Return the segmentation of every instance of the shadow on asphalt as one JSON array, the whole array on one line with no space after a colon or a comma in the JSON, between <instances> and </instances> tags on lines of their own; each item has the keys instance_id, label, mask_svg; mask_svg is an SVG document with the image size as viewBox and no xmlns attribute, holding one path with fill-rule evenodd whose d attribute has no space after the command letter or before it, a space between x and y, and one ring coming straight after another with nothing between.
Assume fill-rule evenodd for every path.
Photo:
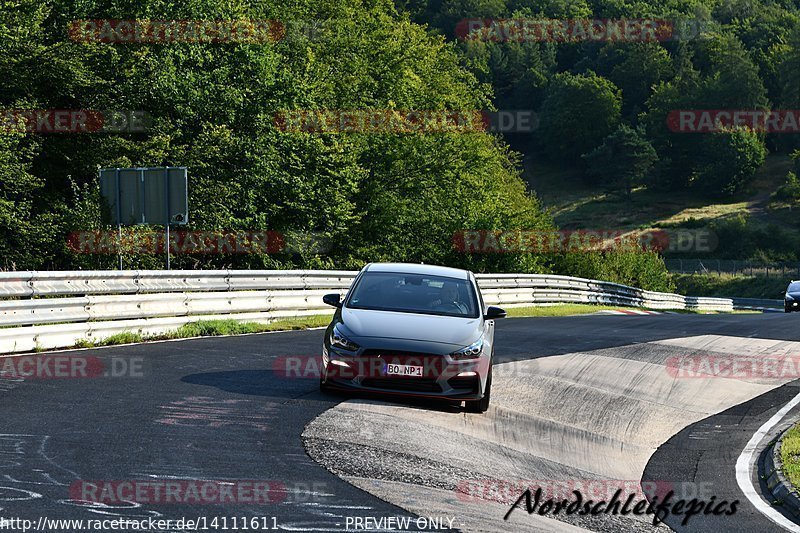
<instances>
[{"instance_id":1,"label":"shadow on asphalt","mask_svg":"<svg viewBox=\"0 0 800 533\"><path fill-rule=\"evenodd\" d=\"M184 376L181 381L192 384L215 387L224 391L239 394L275 397L291 399L299 396L306 392L312 392L318 389L318 378L288 378L280 375L270 370L241 370L200 373ZM320 392L320 397L324 396Z\"/></svg>"},{"instance_id":2,"label":"shadow on asphalt","mask_svg":"<svg viewBox=\"0 0 800 533\"><path fill-rule=\"evenodd\" d=\"M342 392L336 391L322 392L318 389L318 377L288 378L270 370L237 370L231 371L200 373L184 376L180 381L191 384L214 387L229 393L293 399L302 396L306 399L317 399L330 401L337 403L350 399L356 399L378 404L390 403L429 410L444 412L458 412L463 410L459 402L431 399L352 392Z\"/></svg>"}]
</instances>

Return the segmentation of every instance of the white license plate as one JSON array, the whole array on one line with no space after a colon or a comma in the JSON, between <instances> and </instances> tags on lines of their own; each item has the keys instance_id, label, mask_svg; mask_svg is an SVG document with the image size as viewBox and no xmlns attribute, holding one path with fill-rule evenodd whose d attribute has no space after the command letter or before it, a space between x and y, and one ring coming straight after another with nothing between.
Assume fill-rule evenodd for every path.
<instances>
[{"instance_id":1,"label":"white license plate","mask_svg":"<svg viewBox=\"0 0 800 533\"><path fill-rule=\"evenodd\" d=\"M403 365L391 364L387 364L386 371L386 375L412 376L417 377L422 377L423 367L421 366Z\"/></svg>"}]
</instances>

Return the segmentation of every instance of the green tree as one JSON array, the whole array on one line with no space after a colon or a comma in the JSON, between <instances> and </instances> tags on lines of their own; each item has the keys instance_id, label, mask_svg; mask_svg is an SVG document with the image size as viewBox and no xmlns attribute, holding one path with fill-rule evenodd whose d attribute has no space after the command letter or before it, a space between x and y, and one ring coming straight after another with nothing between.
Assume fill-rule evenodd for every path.
<instances>
[{"instance_id":1,"label":"green tree","mask_svg":"<svg viewBox=\"0 0 800 533\"><path fill-rule=\"evenodd\" d=\"M780 82L781 93L780 96L780 103L787 108L795 108L800 105L800 25L790 33L788 41L780 52L779 62Z\"/></svg>"},{"instance_id":2,"label":"green tree","mask_svg":"<svg viewBox=\"0 0 800 533\"><path fill-rule=\"evenodd\" d=\"M612 81L622 92L622 114L634 120L639 113L644 110L645 103L652 93L652 87L663 81L670 79L674 76L672 61L667 50L657 43L610 43L602 48L595 63L597 72Z\"/></svg>"},{"instance_id":3,"label":"green tree","mask_svg":"<svg viewBox=\"0 0 800 533\"><path fill-rule=\"evenodd\" d=\"M751 183L757 171L764 162L767 151L760 134L744 129L738 129L710 134L702 145L708 150L705 157L699 156L693 178L693 185L703 190L711 196L730 196L742 191Z\"/></svg>"},{"instance_id":4,"label":"green tree","mask_svg":"<svg viewBox=\"0 0 800 533\"><path fill-rule=\"evenodd\" d=\"M658 158L654 149L640 131L622 124L617 130L605 138L602 144L591 152L582 156L587 165L587 174L599 182L604 184L611 190L618 191L622 189L630 199L632 190L635 186L640 185Z\"/></svg>"},{"instance_id":5,"label":"green tree","mask_svg":"<svg viewBox=\"0 0 800 533\"><path fill-rule=\"evenodd\" d=\"M681 52L675 58L678 75L672 80L659 84L648 101L648 112L643 118L648 134L658 154L660 162L657 168L658 184L671 189L683 189L691 187L712 195L731 194L742 189L751 177L751 165L764 159L758 156L758 144L763 149L763 139L741 131L727 131L713 134L672 131L667 127L669 114L682 110L737 109L766 109L769 105L757 68L738 39L730 35L717 35L699 45L697 53L684 47L678 48ZM747 153L753 148L752 157L741 154L731 163L731 150L737 151L736 145ZM732 164L742 171L715 177L710 174L717 171L729 172ZM736 135L736 139L725 141L725 135ZM706 68L704 73L697 65Z\"/></svg>"},{"instance_id":6,"label":"green tree","mask_svg":"<svg viewBox=\"0 0 800 533\"><path fill-rule=\"evenodd\" d=\"M695 103L718 109L743 109L764 108L768 106L767 94L757 66L752 59L749 52L735 36L723 33L705 41L699 41L700 54L708 64L709 71L704 77L698 89L698 94L694 96Z\"/></svg>"},{"instance_id":7,"label":"green tree","mask_svg":"<svg viewBox=\"0 0 800 533\"><path fill-rule=\"evenodd\" d=\"M557 74L548 87L545 99L542 105L539 133L548 155L555 160L569 160L589 151L594 148L617 127L620 119L621 99L621 92L612 82L590 71L586 74L577 75L566 73Z\"/></svg>"}]
</instances>

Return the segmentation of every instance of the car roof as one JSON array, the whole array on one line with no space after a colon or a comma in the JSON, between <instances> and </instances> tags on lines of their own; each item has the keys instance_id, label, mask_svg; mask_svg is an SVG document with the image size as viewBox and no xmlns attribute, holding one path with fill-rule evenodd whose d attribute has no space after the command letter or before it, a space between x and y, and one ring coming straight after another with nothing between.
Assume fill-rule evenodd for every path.
<instances>
[{"instance_id":1,"label":"car roof","mask_svg":"<svg viewBox=\"0 0 800 533\"><path fill-rule=\"evenodd\" d=\"M431 275L461 279L469 279L469 271L461 269L434 265L407 263L370 263L364 267L364 271L377 272L386 272Z\"/></svg>"}]
</instances>

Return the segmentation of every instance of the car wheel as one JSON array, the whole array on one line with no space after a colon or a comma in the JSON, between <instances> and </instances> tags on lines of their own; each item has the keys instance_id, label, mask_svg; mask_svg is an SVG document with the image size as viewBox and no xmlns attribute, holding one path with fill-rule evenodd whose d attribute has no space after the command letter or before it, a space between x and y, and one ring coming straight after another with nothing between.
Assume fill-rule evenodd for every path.
<instances>
[{"instance_id":1,"label":"car wheel","mask_svg":"<svg viewBox=\"0 0 800 533\"><path fill-rule=\"evenodd\" d=\"M790 313L793 311L789 308L785 308L785 313Z\"/></svg>"},{"instance_id":2,"label":"car wheel","mask_svg":"<svg viewBox=\"0 0 800 533\"><path fill-rule=\"evenodd\" d=\"M467 412L476 413L483 413L487 411L490 403L492 377L491 366L487 379L486 386L482 400L469 401L465 401L465 407Z\"/></svg>"}]
</instances>

